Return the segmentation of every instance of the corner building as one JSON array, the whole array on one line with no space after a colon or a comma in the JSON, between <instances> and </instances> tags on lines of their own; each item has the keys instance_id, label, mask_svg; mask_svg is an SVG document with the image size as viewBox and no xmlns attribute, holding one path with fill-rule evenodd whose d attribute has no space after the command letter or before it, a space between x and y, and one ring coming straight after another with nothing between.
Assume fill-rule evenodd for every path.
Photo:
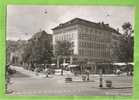
<instances>
[{"instance_id":1,"label":"corner building","mask_svg":"<svg viewBox=\"0 0 139 100\"><path fill-rule=\"evenodd\" d=\"M115 56L113 56L113 50L114 45L118 45L120 43L119 40L120 36L121 36L119 32L112 28L107 24L101 23L96 23L82 19L78 18L76 18L64 23L60 24L56 27L52 29L53 31L53 45L57 44L56 43L56 41L60 41L65 40L72 42L74 46L73 49L73 62L85 61L85 60L91 65L91 69L94 73L95 72L98 70L97 65L101 63L101 64L114 62L118 61L118 58ZM111 68L107 68L105 67L104 69L107 74L108 70L111 70Z\"/></svg>"}]
</instances>

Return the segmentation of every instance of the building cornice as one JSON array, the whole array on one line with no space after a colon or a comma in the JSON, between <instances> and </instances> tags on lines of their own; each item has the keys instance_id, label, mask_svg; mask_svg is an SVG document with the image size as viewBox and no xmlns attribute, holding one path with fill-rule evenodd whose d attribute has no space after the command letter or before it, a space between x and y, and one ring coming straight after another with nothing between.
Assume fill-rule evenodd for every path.
<instances>
[{"instance_id":1,"label":"building cornice","mask_svg":"<svg viewBox=\"0 0 139 100\"><path fill-rule=\"evenodd\" d=\"M58 26L52 29L53 31L61 29L74 25L83 25L95 28L104 30L116 33L120 35L122 33L120 33L116 30L113 28L108 25L110 24L104 24L103 22L99 23L96 23L82 19L78 18L75 18L67 22L59 24Z\"/></svg>"}]
</instances>

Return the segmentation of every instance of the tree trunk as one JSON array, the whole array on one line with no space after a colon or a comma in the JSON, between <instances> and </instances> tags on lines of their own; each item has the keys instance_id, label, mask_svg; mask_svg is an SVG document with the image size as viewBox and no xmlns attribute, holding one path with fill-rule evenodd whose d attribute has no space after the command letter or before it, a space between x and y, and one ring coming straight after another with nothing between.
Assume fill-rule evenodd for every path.
<instances>
[{"instance_id":1,"label":"tree trunk","mask_svg":"<svg viewBox=\"0 0 139 100\"><path fill-rule=\"evenodd\" d=\"M61 75L63 75L63 67L65 67L65 65L64 65L66 62L66 58L63 59L63 64L61 68Z\"/></svg>"},{"instance_id":2,"label":"tree trunk","mask_svg":"<svg viewBox=\"0 0 139 100\"><path fill-rule=\"evenodd\" d=\"M57 68L59 68L59 57L57 57Z\"/></svg>"},{"instance_id":3,"label":"tree trunk","mask_svg":"<svg viewBox=\"0 0 139 100\"><path fill-rule=\"evenodd\" d=\"M70 64L74 63L73 62L73 58L74 57L70 56Z\"/></svg>"}]
</instances>

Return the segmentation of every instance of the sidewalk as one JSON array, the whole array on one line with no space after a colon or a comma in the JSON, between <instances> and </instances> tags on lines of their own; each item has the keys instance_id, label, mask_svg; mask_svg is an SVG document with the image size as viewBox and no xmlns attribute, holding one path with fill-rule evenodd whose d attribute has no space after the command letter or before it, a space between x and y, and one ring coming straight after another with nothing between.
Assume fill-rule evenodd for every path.
<instances>
[{"instance_id":1,"label":"sidewalk","mask_svg":"<svg viewBox=\"0 0 139 100\"><path fill-rule=\"evenodd\" d=\"M12 69L16 69L15 70L20 72L31 77L35 78L39 78L44 77L44 74L42 73L38 73L38 75L36 75L36 73L32 71L24 69L23 67L11 66Z\"/></svg>"}]
</instances>

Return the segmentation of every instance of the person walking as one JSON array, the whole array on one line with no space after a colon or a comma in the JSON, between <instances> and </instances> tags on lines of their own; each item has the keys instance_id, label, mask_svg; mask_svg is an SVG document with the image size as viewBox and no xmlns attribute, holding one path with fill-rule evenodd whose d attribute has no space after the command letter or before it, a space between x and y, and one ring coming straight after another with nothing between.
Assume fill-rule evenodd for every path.
<instances>
[{"instance_id":1,"label":"person walking","mask_svg":"<svg viewBox=\"0 0 139 100\"><path fill-rule=\"evenodd\" d=\"M49 69L45 68L44 72L46 76L47 78L48 76L48 70Z\"/></svg>"},{"instance_id":2,"label":"person walking","mask_svg":"<svg viewBox=\"0 0 139 100\"><path fill-rule=\"evenodd\" d=\"M89 75L90 73L88 69L86 69L87 79L88 82L89 80Z\"/></svg>"},{"instance_id":3,"label":"person walking","mask_svg":"<svg viewBox=\"0 0 139 100\"><path fill-rule=\"evenodd\" d=\"M35 75L38 76L38 68L35 68L34 72L35 70Z\"/></svg>"}]
</instances>

